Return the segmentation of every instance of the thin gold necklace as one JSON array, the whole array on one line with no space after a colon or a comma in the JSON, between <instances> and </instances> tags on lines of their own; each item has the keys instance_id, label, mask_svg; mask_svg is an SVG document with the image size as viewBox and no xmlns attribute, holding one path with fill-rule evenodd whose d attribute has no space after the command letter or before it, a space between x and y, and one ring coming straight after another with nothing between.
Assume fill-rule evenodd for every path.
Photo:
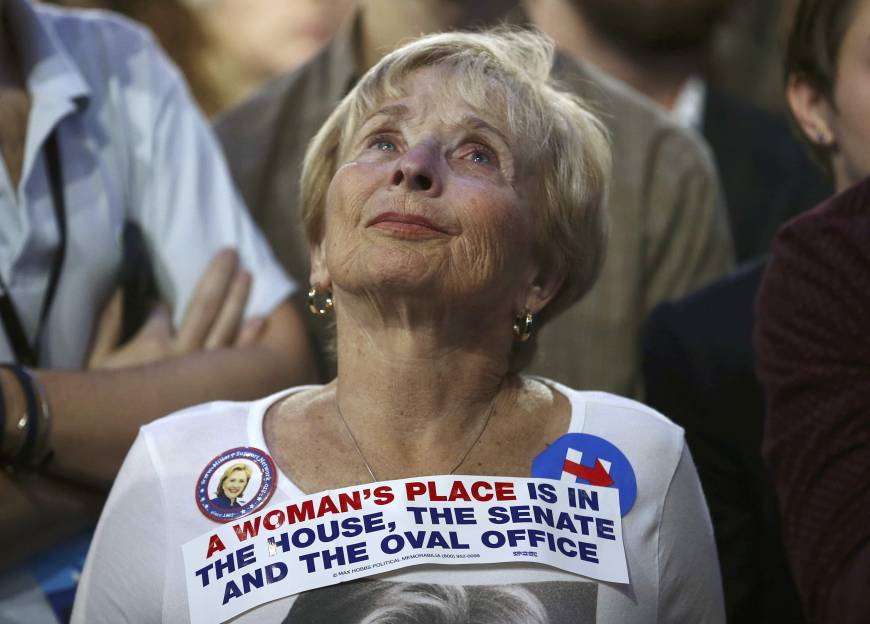
<instances>
[{"instance_id":1,"label":"thin gold necklace","mask_svg":"<svg viewBox=\"0 0 870 624\"><path fill-rule=\"evenodd\" d=\"M361 449L359 444L343 414L338 400L337 391L334 401L336 411L356 451L366 468L374 483L379 481ZM463 464L471 452L477 445L488 426L495 409L496 394L491 403L488 410L482 427L471 444L459 460L447 474L454 474L459 467Z\"/></svg>"}]
</instances>

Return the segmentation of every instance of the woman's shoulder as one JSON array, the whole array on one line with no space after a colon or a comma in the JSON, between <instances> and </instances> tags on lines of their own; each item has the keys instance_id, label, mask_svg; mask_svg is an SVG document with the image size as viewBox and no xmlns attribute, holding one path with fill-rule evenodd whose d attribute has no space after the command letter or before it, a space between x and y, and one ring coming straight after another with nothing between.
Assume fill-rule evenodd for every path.
<instances>
[{"instance_id":1,"label":"woman's shoulder","mask_svg":"<svg viewBox=\"0 0 870 624\"><path fill-rule=\"evenodd\" d=\"M556 381L541 377L530 377L545 384L553 390L561 393L570 401L574 412L583 412L575 415L571 422L576 426L584 424L584 417L592 413L598 416L616 416L635 425L646 426L659 430L663 433L673 435L682 438L684 429L656 410L639 401L603 391L576 390Z\"/></svg>"},{"instance_id":2,"label":"woman's shoulder","mask_svg":"<svg viewBox=\"0 0 870 624\"><path fill-rule=\"evenodd\" d=\"M568 433L577 448L585 448L592 452L601 452L608 457L612 454L623 459L631 465L634 472L646 473L645 485L651 491L657 492L666 488L680 461L686 447L683 429L655 410L637 401L605 392L595 391L577 391L551 380L538 379L569 399L572 409L572 417ZM649 482L649 475L657 475L653 482Z\"/></svg>"},{"instance_id":3,"label":"woman's shoulder","mask_svg":"<svg viewBox=\"0 0 870 624\"><path fill-rule=\"evenodd\" d=\"M684 432L683 428L658 411L640 401L601 391L583 391L577 393L587 406L587 411L610 413L618 413L622 418L629 419L638 424L646 425L677 436L682 437Z\"/></svg>"}]
</instances>

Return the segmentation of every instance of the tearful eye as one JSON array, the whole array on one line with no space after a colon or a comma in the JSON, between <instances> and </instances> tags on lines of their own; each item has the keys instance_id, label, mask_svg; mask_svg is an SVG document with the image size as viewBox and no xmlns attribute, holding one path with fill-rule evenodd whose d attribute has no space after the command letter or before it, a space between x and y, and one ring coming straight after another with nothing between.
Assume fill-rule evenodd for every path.
<instances>
[{"instance_id":1,"label":"tearful eye","mask_svg":"<svg viewBox=\"0 0 870 624\"><path fill-rule=\"evenodd\" d=\"M492 150L485 145L478 143L471 143L460 149L457 155L461 158L478 165L495 165L498 161L496 155Z\"/></svg>"},{"instance_id":2,"label":"tearful eye","mask_svg":"<svg viewBox=\"0 0 870 624\"><path fill-rule=\"evenodd\" d=\"M378 140L372 145L376 150L382 152L392 152L396 150L396 146L392 141L384 140Z\"/></svg>"},{"instance_id":3,"label":"tearful eye","mask_svg":"<svg viewBox=\"0 0 870 624\"><path fill-rule=\"evenodd\" d=\"M470 161L480 164L490 164L491 160L490 156L486 153L480 150L474 150L470 155Z\"/></svg>"}]
</instances>

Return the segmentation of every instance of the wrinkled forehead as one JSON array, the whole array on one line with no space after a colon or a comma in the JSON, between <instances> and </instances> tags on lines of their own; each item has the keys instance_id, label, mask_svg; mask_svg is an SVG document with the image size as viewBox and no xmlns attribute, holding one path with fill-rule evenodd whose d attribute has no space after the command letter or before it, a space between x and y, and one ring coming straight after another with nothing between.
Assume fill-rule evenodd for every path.
<instances>
[{"instance_id":1,"label":"wrinkled forehead","mask_svg":"<svg viewBox=\"0 0 870 624\"><path fill-rule=\"evenodd\" d=\"M489 115L499 119L505 117L506 93L509 87L496 75L480 75L465 68L443 65L422 66L407 72L399 72L371 85L371 93L383 103L415 96L433 102L446 100L460 102L466 106L481 112L487 111Z\"/></svg>"},{"instance_id":2,"label":"wrinkled forehead","mask_svg":"<svg viewBox=\"0 0 870 624\"><path fill-rule=\"evenodd\" d=\"M487 126L503 136L508 144L514 147L522 140L511 121L512 116L509 103L509 86L497 77L475 75L455 67L444 65L417 67L410 71L383 76L362 86L353 103L343 135L343 148L348 146L349 141L363 126L379 117L401 119L437 113L444 121L471 125L477 123Z\"/></svg>"},{"instance_id":3,"label":"wrinkled forehead","mask_svg":"<svg viewBox=\"0 0 870 624\"><path fill-rule=\"evenodd\" d=\"M365 112L360 124L361 128L386 122L411 126L423 124L439 124L443 126L489 131L499 136L509 147L513 148L513 141L502 105L498 102L500 98L497 92L492 94L488 102L478 101L474 93L464 93L462 89L444 88L451 84L451 76L443 72L422 70L408 76L398 88L398 98L385 97L373 110Z\"/></svg>"}]
</instances>

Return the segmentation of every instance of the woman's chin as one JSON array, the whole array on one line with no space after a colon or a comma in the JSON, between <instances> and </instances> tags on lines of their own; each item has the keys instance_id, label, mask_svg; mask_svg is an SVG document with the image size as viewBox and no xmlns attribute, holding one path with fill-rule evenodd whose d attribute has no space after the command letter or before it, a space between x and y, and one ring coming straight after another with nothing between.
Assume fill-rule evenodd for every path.
<instances>
[{"instance_id":1,"label":"woman's chin","mask_svg":"<svg viewBox=\"0 0 870 624\"><path fill-rule=\"evenodd\" d=\"M413 249L400 245L392 245L385 248L374 249L369 253L363 255L346 274L344 280L333 272L333 282L348 284L345 290L356 291L361 289L352 287L353 283L362 286L361 290L387 289L387 291L404 290L411 292L423 288L429 288L446 278L441 268L449 265L445 261L444 254L436 250Z\"/></svg>"},{"instance_id":2,"label":"woman's chin","mask_svg":"<svg viewBox=\"0 0 870 624\"><path fill-rule=\"evenodd\" d=\"M407 271L390 272L386 271L377 276L366 290L395 299L397 297L405 296L410 297L425 296L430 298L430 305L436 301L432 301L433 291L437 284L437 280L430 275L419 274Z\"/></svg>"}]
</instances>

